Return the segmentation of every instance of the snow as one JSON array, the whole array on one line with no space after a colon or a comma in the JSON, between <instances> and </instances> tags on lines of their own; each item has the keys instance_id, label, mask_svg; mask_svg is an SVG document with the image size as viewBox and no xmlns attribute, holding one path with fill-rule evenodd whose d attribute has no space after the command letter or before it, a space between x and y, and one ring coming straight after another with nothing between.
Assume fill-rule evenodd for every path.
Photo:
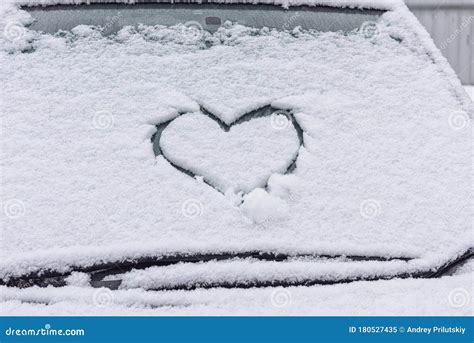
<instances>
[{"instance_id":1,"label":"snow","mask_svg":"<svg viewBox=\"0 0 474 343\"><path fill-rule=\"evenodd\" d=\"M161 136L160 144L163 154L168 160L182 168L202 176L222 192L232 189L237 192L242 191L247 193L258 187L264 187L272 174L285 172L296 157L300 146L296 129L291 125L281 128L274 124L274 117L257 118L252 120L231 126L230 130L226 132L220 127L218 122L200 113L182 115L170 123L164 130Z\"/></svg>"},{"instance_id":2,"label":"snow","mask_svg":"<svg viewBox=\"0 0 474 343\"><path fill-rule=\"evenodd\" d=\"M111 291L104 288L97 289L85 287L42 288L16 289L0 287L1 315L150 315L270 315L379 316L472 316L472 277L469 273L436 279L414 279L368 282L358 282L327 286L245 289L216 289L188 291L171 291L151 292L138 289Z\"/></svg>"},{"instance_id":3,"label":"snow","mask_svg":"<svg viewBox=\"0 0 474 343\"><path fill-rule=\"evenodd\" d=\"M270 178L268 182L268 188L271 194L283 199L290 199L292 196L291 190L296 188L301 185L302 180L298 179L298 177L293 174L287 174L283 175L279 174L273 174Z\"/></svg>"},{"instance_id":4,"label":"snow","mask_svg":"<svg viewBox=\"0 0 474 343\"><path fill-rule=\"evenodd\" d=\"M420 262L416 267L432 268L472 246L471 189L472 105L451 69L416 20L401 6L381 16L377 37L368 38L356 33L279 32L228 25L212 35L189 37L181 27L125 28L115 37L103 38L99 31L82 27L63 36L41 35L20 26L30 20L25 12L6 6L1 9L0 29L3 33L6 23L16 23L10 35L0 37L0 81L3 85L1 146L2 192L0 274L2 278L45 269L68 271L71 265L82 266L143 256L179 253L257 251L289 253L350 254L417 257ZM229 140L220 131L204 116L191 114L204 107L225 122L232 122L250 110L269 105L292 110L304 133L304 147L300 148L295 171L290 175L279 175L297 150L293 133L262 130L265 119L246 122L249 129ZM154 157L150 138L155 131L154 125L178 117L169 129L167 158L187 157L179 162L214 180L225 194L217 191L198 178L192 178L176 170L162 157ZM252 144L278 144L246 159L227 146L243 139ZM195 140L184 142L181 138L190 138L189 132L173 131L193 118L197 119ZM251 174L248 168L258 168L259 180L241 180L233 175ZM198 151L210 157L192 164L189 155ZM258 189L244 196L238 192L261 186L269 179L268 189ZM229 169L233 162L245 160L248 164Z\"/></svg>"},{"instance_id":5,"label":"snow","mask_svg":"<svg viewBox=\"0 0 474 343\"><path fill-rule=\"evenodd\" d=\"M90 283L90 277L91 276L86 273L76 272L72 272L65 280L67 285L71 286L84 287L89 285Z\"/></svg>"},{"instance_id":6,"label":"snow","mask_svg":"<svg viewBox=\"0 0 474 343\"><path fill-rule=\"evenodd\" d=\"M471 86L464 86L465 89L468 94L473 101L474 101L474 85L469 85Z\"/></svg>"},{"instance_id":7,"label":"snow","mask_svg":"<svg viewBox=\"0 0 474 343\"><path fill-rule=\"evenodd\" d=\"M242 211L256 223L262 223L273 220L281 220L287 218L289 215L289 205L283 200L266 192L266 191L260 188L257 188L244 197L244 202L242 206Z\"/></svg>"}]
</instances>

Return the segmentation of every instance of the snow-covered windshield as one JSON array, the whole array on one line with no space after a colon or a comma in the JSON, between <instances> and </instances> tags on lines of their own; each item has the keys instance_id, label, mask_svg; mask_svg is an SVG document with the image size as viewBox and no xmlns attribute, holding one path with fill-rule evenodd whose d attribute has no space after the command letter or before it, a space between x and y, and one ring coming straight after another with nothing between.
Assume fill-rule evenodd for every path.
<instances>
[{"instance_id":1,"label":"snow-covered windshield","mask_svg":"<svg viewBox=\"0 0 474 343\"><path fill-rule=\"evenodd\" d=\"M227 21L255 28L275 28L281 30L291 30L297 27L310 30L325 31L351 31L360 27L364 22L376 20L384 12L376 10L340 9L321 6L317 7L301 6L285 9L279 6L263 5L223 4L156 4L147 3L134 5L120 4L96 4L76 6L63 5L44 7L33 7L28 9L35 20L29 28L48 33L54 33L61 30L68 31L79 25L91 25L101 27L104 34L114 33L126 26L133 26L142 25L153 26L157 25L170 26L181 24L210 32L214 32Z\"/></svg>"},{"instance_id":2,"label":"snow-covered windshield","mask_svg":"<svg viewBox=\"0 0 474 343\"><path fill-rule=\"evenodd\" d=\"M405 10L387 11L374 21L363 22L357 31L328 31L296 27L280 30L235 22L234 18L207 14L203 5L202 21L194 20L204 26L206 17L226 19L215 32L199 31L180 23L146 25L141 18L119 24L115 34L104 36L101 23L78 21L70 29L50 35L23 26L43 10L28 12L9 7L0 16L0 80L2 84L2 128L1 143L2 195L0 278L45 270L66 270L71 266L86 266L143 257L204 255L255 256L267 254L391 257L390 268L371 266L372 275L392 275L436 267L472 245L470 187L472 166L470 104L463 98L446 62ZM279 268L263 274L270 279L289 274L296 279L312 278L304 263L283 274ZM265 109L284 111L266 116L247 118L248 113ZM251 261L237 268L260 268L260 261ZM151 142L161 126L160 141ZM229 265L217 265L225 275ZM326 12L331 16L343 9ZM170 275L181 270L170 268Z\"/></svg>"}]
</instances>

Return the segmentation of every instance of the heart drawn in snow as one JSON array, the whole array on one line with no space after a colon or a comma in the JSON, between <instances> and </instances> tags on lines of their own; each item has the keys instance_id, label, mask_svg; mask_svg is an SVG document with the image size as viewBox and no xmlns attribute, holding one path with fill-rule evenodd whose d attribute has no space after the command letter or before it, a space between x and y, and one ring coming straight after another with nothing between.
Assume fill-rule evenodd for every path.
<instances>
[{"instance_id":1,"label":"heart drawn in snow","mask_svg":"<svg viewBox=\"0 0 474 343\"><path fill-rule=\"evenodd\" d=\"M247 193L256 188L265 186L270 176L275 173L287 173L293 170L300 146L303 144L302 131L292 114L267 106L258 110L245 115L231 125L227 125L210 113L203 109L199 112L183 114L165 123L159 124L156 132L152 139L156 156L161 155L180 171L192 176L202 176L207 183L222 192L232 189L236 192L242 192Z\"/></svg>"}]
</instances>

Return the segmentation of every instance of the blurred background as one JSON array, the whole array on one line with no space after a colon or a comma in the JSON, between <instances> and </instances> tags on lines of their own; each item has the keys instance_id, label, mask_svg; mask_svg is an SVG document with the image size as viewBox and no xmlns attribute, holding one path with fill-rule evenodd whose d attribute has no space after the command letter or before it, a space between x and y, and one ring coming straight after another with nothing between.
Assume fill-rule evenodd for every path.
<instances>
[{"instance_id":1,"label":"blurred background","mask_svg":"<svg viewBox=\"0 0 474 343\"><path fill-rule=\"evenodd\" d=\"M408 6L426 28L429 32L437 45L441 50L459 76L463 84L468 85L474 85L474 0L404 0ZM471 88L468 92L472 92Z\"/></svg>"}]
</instances>

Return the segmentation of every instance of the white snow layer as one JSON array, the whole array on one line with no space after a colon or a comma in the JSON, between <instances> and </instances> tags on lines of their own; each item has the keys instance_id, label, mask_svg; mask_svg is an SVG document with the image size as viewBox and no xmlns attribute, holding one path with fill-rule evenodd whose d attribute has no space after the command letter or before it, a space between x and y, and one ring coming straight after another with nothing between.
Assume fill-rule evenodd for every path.
<instances>
[{"instance_id":1,"label":"white snow layer","mask_svg":"<svg viewBox=\"0 0 474 343\"><path fill-rule=\"evenodd\" d=\"M272 174L279 173L284 173L296 157L300 145L297 132L289 120L287 125L280 127L275 124L279 119L274 117L282 117L287 120L285 116L281 115L259 118L234 125L227 132L222 129L217 122L201 113L185 114L171 122L162 133L160 145L165 157L174 164L204 177L223 192L232 189L237 192L242 191L247 193L258 187L264 187Z\"/></svg>"},{"instance_id":2,"label":"white snow layer","mask_svg":"<svg viewBox=\"0 0 474 343\"><path fill-rule=\"evenodd\" d=\"M48 268L65 271L71 265L83 265L142 256L181 252L206 252L259 250L287 253L351 254L421 257L433 266L472 245L471 172L471 103L452 70L412 15L402 6L380 18L376 37L357 34L288 32L249 29L238 26L226 26L213 35L189 38L181 28L124 28L115 38L102 38L98 30L86 30L61 37L34 33L19 25L28 21L27 13L8 7L2 8L1 31L13 21L18 34L0 38L0 80L2 87L1 153L2 191L0 276L5 277ZM242 207L238 207L240 194L221 194L198 178L194 179L178 171L162 157L155 158L150 140L155 124L174 118L180 113L198 111L201 104L225 122L235 120L248 111L267 104L292 110L304 133L304 147L299 150L296 169L292 176L271 175L267 195L260 192L249 194ZM294 152L294 138L282 136L288 147L265 147L278 165ZM201 147L214 149L219 135L195 136ZM222 169L234 162L234 151L220 150ZM254 170L256 161L240 157L238 170ZM257 142L273 133L270 128L251 138ZM169 142L180 144L177 133ZM283 216L271 214L284 207ZM212 159L201 161L208 167Z\"/></svg>"},{"instance_id":3,"label":"white snow layer","mask_svg":"<svg viewBox=\"0 0 474 343\"><path fill-rule=\"evenodd\" d=\"M271 194L260 188L257 188L244 197L244 202L241 208L244 213L256 223L263 223L272 220L280 220L286 218L289 214L289 207L285 200Z\"/></svg>"},{"instance_id":4,"label":"white snow layer","mask_svg":"<svg viewBox=\"0 0 474 343\"><path fill-rule=\"evenodd\" d=\"M464 86L465 89L469 96L470 96L471 100L473 100L474 102L474 85L470 85L468 86Z\"/></svg>"}]
</instances>

